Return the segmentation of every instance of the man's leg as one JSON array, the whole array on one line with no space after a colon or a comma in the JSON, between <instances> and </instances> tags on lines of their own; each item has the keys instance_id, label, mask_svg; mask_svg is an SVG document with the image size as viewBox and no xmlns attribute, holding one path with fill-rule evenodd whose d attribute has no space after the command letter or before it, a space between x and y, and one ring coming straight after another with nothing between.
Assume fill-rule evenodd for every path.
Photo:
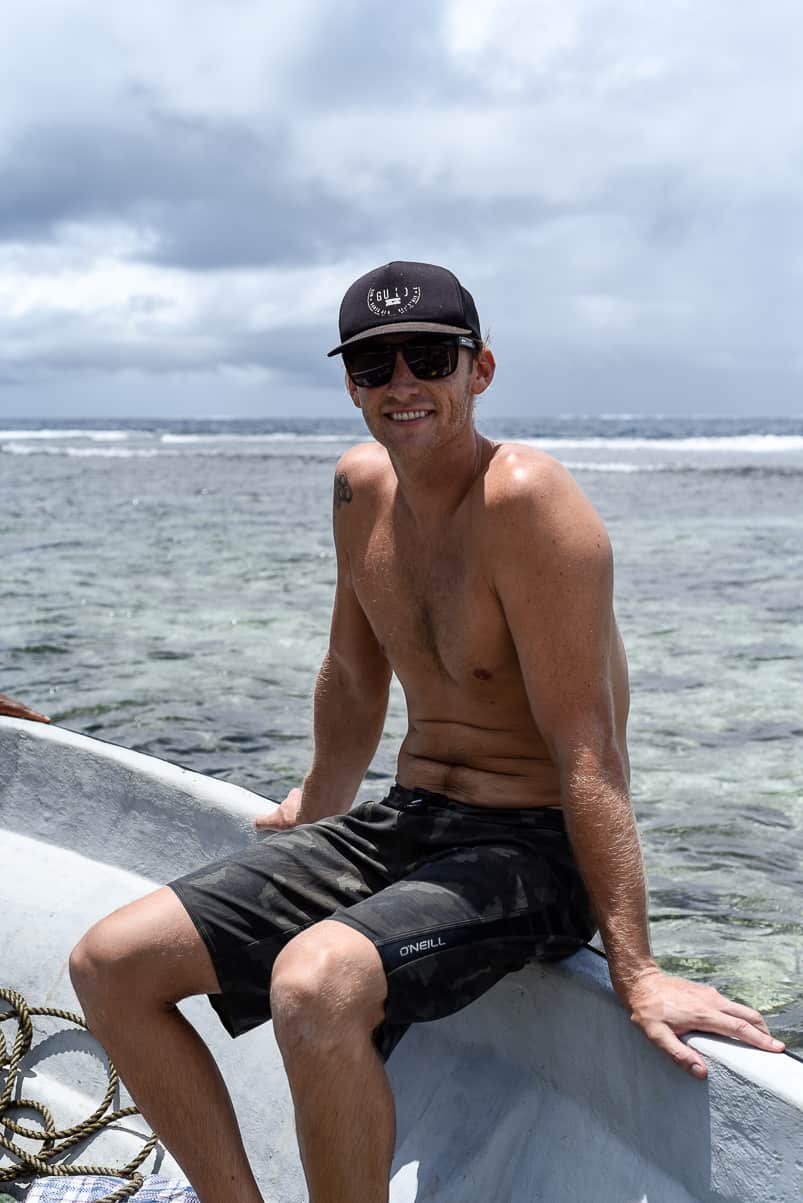
<instances>
[{"instance_id":1,"label":"man's leg","mask_svg":"<svg viewBox=\"0 0 803 1203\"><path fill-rule=\"evenodd\" d=\"M186 1174L202 1203L263 1203L249 1165L229 1095L216 1064L205 1044L174 1004L191 995L219 992L219 985L209 954L182 904L171 889L165 887L139 901L124 907L92 927L73 952L69 969L91 1031L104 1046L141 1111Z\"/></svg>"},{"instance_id":2,"label":"man's leg","mask_svg":"<svg viewBox=\"0 0 803 1203\"><path fill-rule=\"evenodd\" d=\"M283 1056L294 1100L298 1138L312 1203L386 1203L395 1138L395 1109L388 1079L372 1041L372 1031L383 1021L387 984L380 957L370 939L338 921L324 920L292 939L275 960L271 986L271 1004L276 1038Z\"/></svg>"}]
</instances>

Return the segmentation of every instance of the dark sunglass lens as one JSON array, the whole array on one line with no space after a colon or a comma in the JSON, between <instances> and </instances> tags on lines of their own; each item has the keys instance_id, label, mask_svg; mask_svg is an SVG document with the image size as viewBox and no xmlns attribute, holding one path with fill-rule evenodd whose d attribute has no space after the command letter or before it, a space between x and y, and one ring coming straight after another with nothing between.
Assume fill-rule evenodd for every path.
<instances>
[{"instance_id":1,"label":"dark sunglass lens","mask_svg":"<svg viewBox=\"0 0 803 1203\"><path fill-rule=\"evenodd\" d=\"M455 343L443 340L424 343L411 343L403 346L404 358L414 376L419 379L434 379L443 378L453 373L457 367L459 348Z\"/></svg>"},{"instance_id":2,"label":"dark sunglass lens","mask_svg":"<svg viewBox=\"0 0 803 1203\"><path fill-rule=\"evenodd\" d=\"M371 388L383 386L391 380L394 372L397 352L401 352L411 372L418 379L440 379L450 375L456 370L459 354L459 346L456 338L433 338L413 342L369 347L354 347L342 352L346 369L352 381L360 387Z\"/></svg>"},{"instance_id":3,"label":"dark sunglass lens","mask_svg":"<svg viewBox=\"0 0 803 1203\"><path fill-rule=\"evenodd\" d=\"M360 387L371 388L380 386L389 382L392 377L395 364L396 349L386 348L382 349L353 349L343 353L346 369L352 381Z\"/></svg>"}]
</instances>

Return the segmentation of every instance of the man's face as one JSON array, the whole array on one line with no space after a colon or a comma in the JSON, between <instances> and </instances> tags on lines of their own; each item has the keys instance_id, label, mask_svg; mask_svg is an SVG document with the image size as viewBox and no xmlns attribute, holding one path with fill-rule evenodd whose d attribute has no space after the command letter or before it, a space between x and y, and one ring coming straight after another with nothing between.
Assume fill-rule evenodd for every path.
<instances>
[{"instance_id":1,"label":"man's face","mask_svg":"<svg viewBox=\"0 0 803 1203\"><path fill-rule=\"evenodd\" d=\"M486 347L476 354L467 348L460 346L456 370L445 378L418 379L402 355L397 353L392 377L387 384L369 388L357 385L346 373L346 384L355 406L361 409L368 428L377 441L393 451L436 449L473 424L474 397L485 390L493 377L494 361L491 353ZM400 334L369 341L368 345L390 347L421 342L421 335Z\"/></svg>"}]
</instances>

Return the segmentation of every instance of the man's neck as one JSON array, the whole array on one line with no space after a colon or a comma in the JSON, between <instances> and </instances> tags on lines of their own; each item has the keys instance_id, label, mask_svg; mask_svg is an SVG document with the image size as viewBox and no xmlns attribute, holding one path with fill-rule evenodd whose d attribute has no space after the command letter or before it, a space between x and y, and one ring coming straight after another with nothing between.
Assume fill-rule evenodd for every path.
<instances>
[{"instance_id":1,"label":"man's neck","mask_svg":"<svg viewBox=\"0 0 803 1203\"><path fill-rule=\"evenodd\" d=\"M475 482L484 472L493 453L493 444L479 433L472 424L446 444L425 452L409 456L387 451L397 478L400 498L413 517L418 526L425 528L441 521L455 512Z\"/></svg>"}]
</instances>

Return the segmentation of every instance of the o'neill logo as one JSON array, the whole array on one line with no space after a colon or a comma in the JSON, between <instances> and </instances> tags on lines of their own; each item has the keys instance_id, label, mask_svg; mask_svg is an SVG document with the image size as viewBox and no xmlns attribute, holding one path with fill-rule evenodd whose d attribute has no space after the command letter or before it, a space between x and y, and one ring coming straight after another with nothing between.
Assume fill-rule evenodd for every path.
<instances>
[{"instance_id":1,"label":"o'neill logo","mask_svg":"<svg viewBox=\"0 0 803 1203\"><path fill-rule=\"evenodd\" d=\"M400 957L406 957L419 952L431 950L446 946L445 942L440 936L437 939L427 938L417 942L402 946L399 951Z\"/></svg>"},{"instance_id":2,"label":"o'neill logo","mask_svg":"<svg viewBox=\"0 0 803 1203\"><path fill-rule=\"evenodd\" d=\"M396 287L380 288L370 288L367 298L367 304L372 313L380 317L396 317L406 313L417 305L421 298L421 286L409 286L401 285Z\"/></svg>"}]
</instances>

